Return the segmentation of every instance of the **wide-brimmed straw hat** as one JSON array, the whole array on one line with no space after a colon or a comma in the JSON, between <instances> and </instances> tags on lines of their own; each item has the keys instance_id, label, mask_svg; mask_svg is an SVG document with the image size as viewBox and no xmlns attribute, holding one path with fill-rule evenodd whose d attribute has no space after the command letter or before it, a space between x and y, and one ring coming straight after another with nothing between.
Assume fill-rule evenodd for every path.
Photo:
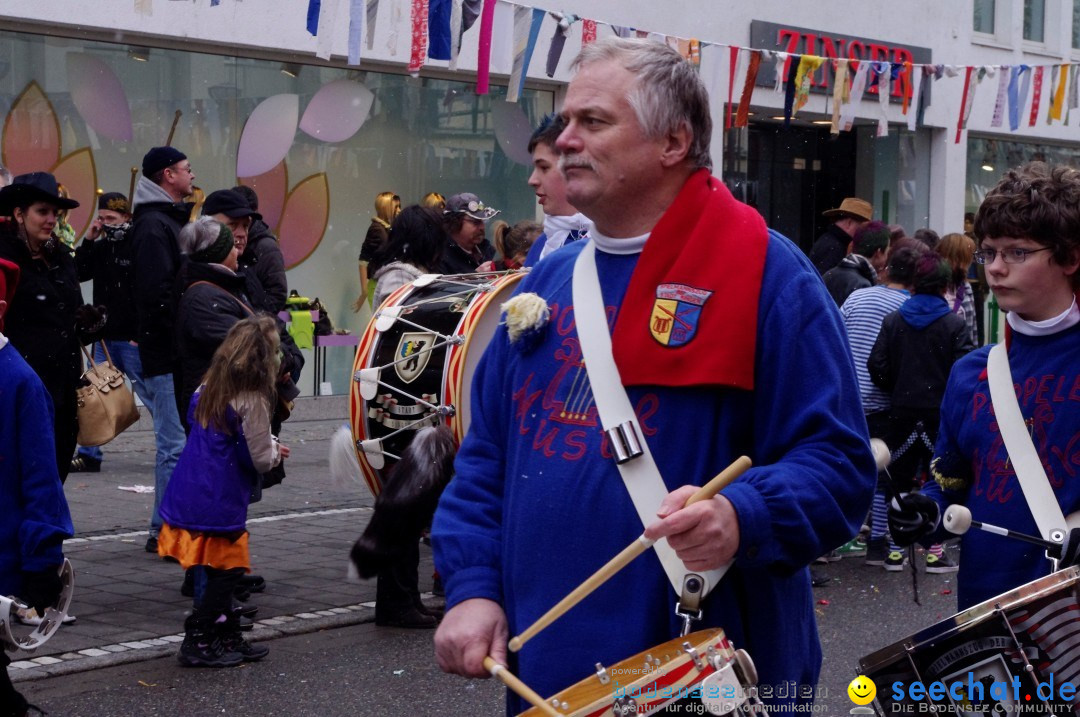
<instances>
[{"instance_id":1,"label":"wide-brimmed straw hat","mask_svg":"<svg viewBox=\"0 0 1080 717\"><path fill-rule=\"evenodd\" d=\"M844 199L839 207L834 209L830 209L823 212L823 216L837 219L847 216L864 221L871 221L873 217L873 208L870 203L862 199L851 197Z\"/></svg>"},{"instance_id":2,"label":"wide-brimmed straw hat","mask_svg":"<svg viewBox=\"0 0 1080 717\"><path fill-rule=\"evenodd\" d=\"M0 189L0 214L10 216L15 206L25 202L45 202L53 205L60 209L72 209L80 206L78 201L61 196L58 183L53 175L47 172L34 172L16 176L10 185Z\"/></svg>"}]
</instances>

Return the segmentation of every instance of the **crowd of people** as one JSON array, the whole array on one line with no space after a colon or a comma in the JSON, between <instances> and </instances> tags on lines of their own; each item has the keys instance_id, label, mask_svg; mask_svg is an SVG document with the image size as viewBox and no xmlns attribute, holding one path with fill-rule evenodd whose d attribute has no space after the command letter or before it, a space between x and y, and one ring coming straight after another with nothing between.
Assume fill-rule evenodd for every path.
<instances>
[{"instance_id":1,"label":"crowd of people","mask_svg":"<svg viewBox=\"0 0 1080 717\"><path fill-rule=\"evenodd\" d=\"M957 563L942 548L941 512L948 503L966 503L974 517L1028 533L1038 532L1017 491L999 485L1016 479L989 399L981 308L987 287L1008 314L1007 356L1021 409L1062 513L1080 509L1075 483L1080 316L1076 301L1080 263L1080 171L1034 164L1009 171L962 233L907 232L874 219L871 203L853 196L825 214L834 222L806 255L711 175L709 95L694 68L665 44L608 37L582 49L560 113L544 119L530 141L533 187L545 219L487 228L498 212L472 193L428 196L404 208L399 194L382 192L360 252L358 307L374 306L420 276L529 269L517 293L539 305L524 329L501 324L475 373L470 424L429 536L446 596L445 614L416 605L415 582L381 571L377 622L396 627L435 628L435 655L442 669L470 677L488 676L485 657L507 666L540 694L553 695L594 671L680 634L684 619L718 627L753 656L762 687L794 683L812 689L762 693L766 707L792 708L810 700L821 664L809 565L847 554L892 571L904 568L906 544L921 541L927 572L957 571L962 609L1052 569L1031 547L1007 549L983 534L964 536ZM187 201L195 178L189 159L173 146L148 151L134 196L101 194L98 219L74 253L55 240L58 216L76 206L44 171L16 177L0 193L0 442L3 495L36 497L0 518L0 590L22 595L40 610L54 597L62 540L73 533L61 486L68 470L100 470L102 453L74 447L81 344L101 339L152 415L156 440L155 502L145 549L184 566L193 607L179 655L184 665L229 666L264 658L268 648L247 644L241 631L255 611L237 599L265 586L250 570L245 513L290 453L277 439L303 362L278 318L288 292L280 249L258 212L258 198L246 187L213 191L199 208ZM656 545L513 655L507 643L640 534ZM687 503L693 492L743 454L754 466L710 499ZM34 433L48 451L11 443L9 426ZM892 463L879 473L869 438L884 438ZM587 401L568 416L565 403L585 385ZM84 304L79 281L93 278L93 302ZM16 694L3 675L0 696ZM39 525L31 540L20 525ZM511 714L526 706L511 696Z\"/></svg>"}]
</instances>

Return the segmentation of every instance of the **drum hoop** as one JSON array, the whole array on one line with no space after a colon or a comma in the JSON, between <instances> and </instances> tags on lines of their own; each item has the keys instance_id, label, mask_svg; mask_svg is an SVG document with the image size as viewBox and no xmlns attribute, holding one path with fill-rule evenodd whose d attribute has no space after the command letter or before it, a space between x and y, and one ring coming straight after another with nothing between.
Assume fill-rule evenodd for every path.
<instances>
[{"instance_id":1,"label":"drum hoop","mask_svg":"<svg viewBox=\"0 0 1080 717\"><path fill-rule=\"evenodd\" d=\"M24 638L17 637L12 631L11 627L15 619L14 614L15 609L29 607L12 598L0 596L0 637L4 650L11 652L18 650L33 651L40 647L54 635L67 615L74 589L74 572L70 563L66 558L60 569L62 587L56 601L46 609L42 622Z\"/></svg>"},{"instance_id":2,"label":"drum hoop","mask_svg":"<svg viewBox=\"0 0 1080 717\"><path fill-rule=\"evenodd\" d=\"M570 704L567 717L578 715L596 715L609 713L615 694L615 681L623 670L634 669L640 672L648 657L672 651L679 652L676 656L627 683L624 689L630 689L637 685L651 684L680 670L684 670L680 677L694 667L694 658L680 646L687 641L705 661L705 665L691 681L674 689L692 691L694 687L717 670L707 659L707 649L714 644L719 646L718 651L726 663L735 660L735 650L722 628L710 628L692 633L684 637L675 638L635 654L607 667L613 681L605 685L610 694L585 704ZM597 674L593 674L562 690L549 699L549 703L568 702L572 699L582 700L588 697L576 697L571 693L592 691L596 689ZM644 705L647 712L660 706L671 699L658 697L648 702L638 702L639 712ZM540 713L535 707L519 715L522 717L537 717Z\"/></svg>"},{"instance_id":3,"label":"drum hoop","mask_svg":"<svg viewBox=\"0 0 1080 717\"><path fill-rule=\"evenodd\" d=\"M926 645L934 643L971 629L1005 613L1046 596L1058 592L1072 584L1080 583L1080 567L1072 566L1015 588L967 609L867 655L859 660L859 672L869 674L896 661Z\"/></svg>"}]
</instances>

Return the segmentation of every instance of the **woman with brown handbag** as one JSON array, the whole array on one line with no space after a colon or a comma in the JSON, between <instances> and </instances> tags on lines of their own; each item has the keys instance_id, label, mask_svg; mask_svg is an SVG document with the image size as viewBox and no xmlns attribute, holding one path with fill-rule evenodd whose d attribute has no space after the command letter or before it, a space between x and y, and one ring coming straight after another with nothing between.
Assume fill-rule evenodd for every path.
<instances>
[{"instance_id":1,"label":"woman with brown handbag","mask_svg":"<svg viewBox=\"0 0 1080 717\"><path fill-rule=\"evenodd\" d=\"M60 213L79 206L79 202L63 197L55 177L43 171L15 176L11 184L0 189L0 257L19 265L22 277L6 317L7 336L42 380L53 401L56 456L61 481L66 480L77 439L76 389L82 372L80 344L92 341L105 325L104 308L84 304L71 249L55 238L55 231Z\"/></svg>"}]
</instances>

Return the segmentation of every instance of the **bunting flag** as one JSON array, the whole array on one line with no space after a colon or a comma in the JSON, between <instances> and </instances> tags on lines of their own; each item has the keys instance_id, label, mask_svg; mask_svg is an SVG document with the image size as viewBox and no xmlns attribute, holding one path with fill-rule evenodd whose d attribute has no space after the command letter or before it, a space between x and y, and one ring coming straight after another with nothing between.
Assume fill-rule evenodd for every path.
<instances>
[{"instance_id":1,"label":"bunting flag","mask_svg":"<svg viewBox=\"0 0 1080 717\"><path fill-rule=\"evenodd\" d=\"M688 43L689 47L688 49L687 60L692 67L699 70L701 66L701 52L702 44L698 39L691 38Z\"/></svg>"},{"instance_id":2,"label":"bunting flag","mask_svg":"<svg viewBox=\"0 0 1080 717\"><path fill-rule=\"evenodd\" d=\"M367 5L366 22L367 32L366 43L369 50L373 49L377 14L379 4L379 0L367 0Z\"/></svg>"},{"instance_id":3,"label":"bunting flag","mask_svg":"<svg viewBox=\"0 0 1080 717\"><path fill-rule=\"evenodd\" d=\"M892 69L891 63L885 62L874 62L872 71L876 74L878 82L878 97L880 114L875 137L884 137L888 135L888 111L891 91Z\"/></svg>"},{"instance_id":4,"label":"bunting flag","mask_svg":"<svg viewBox=\"0 0 1080 717\"><path fill-rule=\"evenodd\" d=\"M1013 81L1013 76L1011 70L1008 66L1002 66L998 86L991 123L991 127L1000 127L1003 125L1005 106L1009 91L1009 88Z\"/></svg>"},{"instance_id":5,"label":"bunting flag","mask_svg":"<svg viewBox=\"0 0 1080 717\"><path fill-rule=\"evenodd\" d=\"M809 99L809 90L814 74L824 62L824 58L813 55L803 55L798 63L795 81L795 99L793 109L793 114L806 105Z\"/></svg>"},{"instance_id":6,"label":"bunting flag","mask_svg":"<svg viewBox=\"0 0 1080 717\"><path fill-rule=\"evenodd\" d=\"M917 68L910 66L911 96L915 106L907 115L907 129L912 132L916 130L919 117L922 97L922 86L925 74L922 68Z\"/></svg>"},{"instance_id":7,"label":"bunting flag","mask_svg":"<svg viewBox=\"0 0 1080 717\"><path fill-rule=\"evenodd\" d=\"M1038 113L1041 101L1042 88L1044 75L1044 66L1036 66L1034 71L1032 104L1029 119L1029 126L1033 127L1036 125Z\"/></svg>"},{"instance_id":8,"label":"bunting flag","mask_svg":"<svg viewBox=\"0 0 1080 717\"><path fill-rule=\"evenodd\" d=\"M545 11L533 8L514 6L514 44L512 68L506 98L507 102L517 102L520 96L538 37Z\"/></svg>"},{"instance_id":9,"label":"bunting flag","mask_svg":"<svg viewBox=\"0 0 1080 717\"><path fill-rule=\"evenodd\" d=\"M364 0L350 0L350 16L348 36L348 65L359 65L361 60L363 31L366 9Z\"/></svg>"},{"instance_id":10,"label":"bunting flag","mask_svg":"<svg viewBox=\"0 0 1080 717\"><path fill-rule=\"evenodd\" d=\"M325 60L330 60L333 44L333 30L337 25L337 21L341 0L322 0L318 16L318 25L323 31L317 35L316 52L316 57Z\"/></svg>"},{"instance_id":11,"label":"bunting flag","mask_svg":"<svg viewBox=\"0 0 1080 717\"><path fill-rule=\"evenodd\" d=\"M838 135L840 131L840 110L842 105L850 100L850 87L848 81L849 62L845 61L834 61L833 84L833 104L830 129L830 134Z\"/></svg>"},{"instance_id":12,"label":"bunting flag","mask_svg":"<svg viewBox=\"0 0 1080 717\"><path fill-rule=\"evenodd\" d=\"M452 71L457 69L458 58L460 53L463 30L463 0L452 0L452 6L450 24L451 50L451 55L449 67Z\"/></svg>"},{"instance_id":13,"label":"bunting flag","mask_svg":"<svg viewBox=\"0 0 1080 717\"><path fill-rule=\"evenodd\" d=\"M787 53L766 51L766 56L773 60L775 66L774 69L775 73L774 92L778 93L782 93L784 89L785 70L787 66Z\"/></svg>"},{"instance_id":14,"label":"bunting flag","mask_svg":"<svg viewBox=\"0 0 1080 717\"><path fill-rule=\"evenodd\" d=\"M451 60L451 26L452 0L430 0L428 15L428 57L437 60Z\"/></svg>"},{"instance_id":15,"label":"bunting flag","mask_svg":"<svg viewBox=\"0 0 1080 717\"><path fill-rule=\"evenodd\" d=\"M321 0L309 0L306 21L306 27L308 32L313 36L317 36L318 32L321 3Z\"/></svg>"},{"instance_id":16,"label":"bunting flag","mask_svg":"<svg viewBox=\"0 0 1080 717\"><path fill-rule=\"evenodd\" d=\"M933 82L941 78L943 71L943 66L924 66L922 70L922 85L920 92L916 116L916 122L921 125L924 120L925 112L928 102L930 90Z\"/></svg>"},{"instance_id":17,"label":"bunting flag","mask_svg":"<svg viewBox=\"0 0 1080 717\"><path fill-rule=\"evenodd\" d=\"M732 45L729 49L729 73L728 96L726 122L725 129L731 129L733 125L733 104L732 104L736 72L740 54L740 48Z\"/></svg>"},{"instance_id":18,"label":"bunting flag","mask_svg":"<svg viewBox=\"0 0 1080 717\"><path fill-rule=\"evenodd\" d=\"M1074 70L1070 72L1070 78L1068 94L1066 118L1065 122L1067 125L1073 109L1080 108L1080 85L1078 85L1078 76L1080 76L1080 72Z\"/></svg>"},{"instance_id":19,"label":"bunting flag","mask_svg":"<svg viewBox=\"0 0 1080 717\"><path fill-rule=\"evenodd\" d=\"M867 78L870 68L870 63L860 62L854 76L849 95L849 101L841 108L840 126L843 131L849 131L853 125L856 109L861 101L867 85Z\"/></svg>"},{"instance_id":20,"label":"bunting flag","mask_svg":"<svg viewBox=\"0 0 1080 717\"><path fill-rule=\"evenodd\" d=\"M798 71L798 63L788 63L788 72L785 84L784 113L784 123L785 127L789 127L792 116L796 90L796 79Z\"/></svg>"},{"instance_id":21,"label":"bunting flag","mask_svg":"<svg viewBox=\"0 0 1080 717\"><path fill-rule=\"evenodd\" d=\"M634 29L630 27L622 26L610 25L610 26L616 35L621 38L627 39L633 36Z\"/></svg>"},{"instance_id":22,"label":"bunting flag","mask_svg":"<svg viewBox=\"0 0 1080 717\"><path fill-rule=\"evenodd\" d=\"M411 23L411 48L408 69L409 74L414 77L418 76L427 56L429 38L428 34L429 0L412 0L410 17Z\"/></svg>"},{"instance_id":23,"label":"bunting flag","mask_svg":"<svg viewBox=\"0 0 1080 717\"><path fill-rule=\"evenodd\" d=\"M592 42L595 42L597 38L597 24L595 20L583 19L582 22L582 47Z\"/></svg>"},{"instance_id":24,"label":"bunting flag","mask_svg":"<svg viewBox=\"0 0 1080 717\"><path fill-rule=\"evenodd\" d=\"M1010 129L1015 132L1020 127L1022 109L1026 105L1033 74L1030 67L1026 65L1022 65L1014 70L1020 80L1020 84L1017 96L1010 96Z\"/></svg>"},{"instance_id":25,"label":"bunting flag","mask_svg":"<svg viewBox=\"0 0 1080 717\"><path fill-rule=\"evenodd\" d=\"M965 71L965 77L961 101L960 113L958 119L955 139L955 143L959 144L961 137L961 133L965 126L968 113L970 109L969 95L971 94L971 76L974 68L969 66Z\"/></svg>"},{"instance_id":26,"label":"bunting flag","mask_svg":"<svg viewBox=\"0 0 1080 717\"><path fill-rule=\"evenodd\" d=\"M1046 124L1050 124L1052 120L1061 120L1065 102L1066 91L1068 86L1069 68L1069 64L1062 64L1059 71L1058 67L1053 68L1057 74L1056 83L1057 83L1056 90L1053 95L1053 100Z\"/></svg>"},{"instance_id":27,"label":"bunting flag","mask_svg":"<svg viewBox=\"0 0 1080 717\"><path fill-rule=\"evenodd\" d=\"M152 0L134 0L134 9L137 14L147 16L153 15Z\"/></svg>"},{"instance_id":28,"label":"bunting flag","mask_svg":"<svg viewBox=\"0 0 1080 717\"><path fill-rule=\"evenodd\" d=\"M478 53L477 70L477 85L476 94L481 95L488 94L490 83L490 63L494 15L496 0L483 0Z\"/></svg>"},{"instance_id":29,"label":"bunting flag","mask_svg":"<svg viewBox=\"0 0 1080 717\"><path fill-rule=\"evenodd\" d=\"M546 68L546 73L549 78L554 76L560 60L572 25L578 18L572 14L550 13L557 22L555 32L550 42Z\"/></svg>"},{"instance_id":30,"label":"bunting flag","mask_svg":"<svg viewBox=\"0 0 1080 717\"><path fill-rule=\"evenodd\" d=\"M754 89L762 58L762 51L756 50L750 52L750 57L743 86L734 127L746 127L748 123L749 110L752 94Z\"/></svg>"},{"instance_id":31,"label":"bunting flag","mask_svg":"<svg viewBox=\"0 0 1080 717\"><path fill-rule=\"evenodd\" d=\"M211 0L210 5L212 7L214 7L220 5L220 0Z\"/></svg>"}]
</instances>

